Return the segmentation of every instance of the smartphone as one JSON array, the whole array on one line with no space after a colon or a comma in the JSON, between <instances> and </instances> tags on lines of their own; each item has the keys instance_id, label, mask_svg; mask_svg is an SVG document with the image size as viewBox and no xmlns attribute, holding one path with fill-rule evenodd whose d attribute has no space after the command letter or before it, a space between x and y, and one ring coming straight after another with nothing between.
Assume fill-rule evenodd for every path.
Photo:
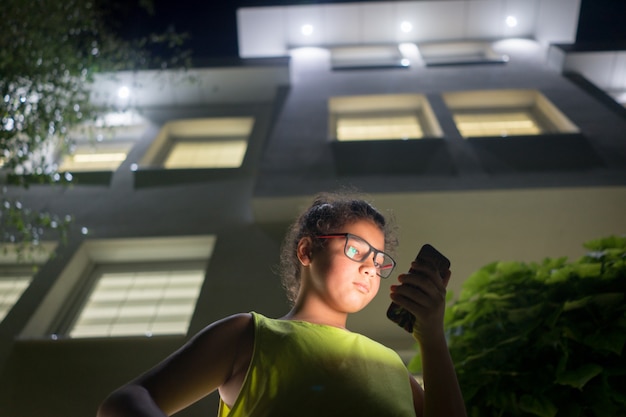
<instances>
[{"instance_id":1,"label":"smartphone","mask_svg":"<svg viewBox=\"0 0 626 417\"><path fill-rule=\"evenodd\" d=\"M434 266L442 278L447 274L451 264L448 258L447 258L436 249L429 244L424 244L416 256L415 262L422 264L429 264ZM392 302L386 313L388 318L410 333L413 333L415 318L412 313L406 310L402 307L393 302ZM409 272L416 272L411 269Z\"/></svg>"}]
</instances>

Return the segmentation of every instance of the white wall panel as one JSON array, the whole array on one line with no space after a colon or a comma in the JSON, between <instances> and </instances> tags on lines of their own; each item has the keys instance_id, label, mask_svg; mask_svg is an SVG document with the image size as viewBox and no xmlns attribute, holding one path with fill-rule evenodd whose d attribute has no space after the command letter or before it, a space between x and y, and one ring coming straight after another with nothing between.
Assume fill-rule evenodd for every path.
<instances>
[{"instance_id":1,"label":"white wall panel","mask_svg":"<svg viewBox=\"0 0 626 417\"><path fill-rule=\"evenodd\" d=\"M459 39L463 38L465 25L464 18L466 8L464 1L453 1L435 2L430 1L426 2L418 2L419 11L416 17L416 23L414 28L416 41L430 41Z\"/></svg>"},{"instance_id":2,"label":"white wall panel","mask_svg":"<svg viewBox=\"0 0 626 417\"><path fill-rule=\"evenodd\" d=\"M246 8L238 10L239 51L242 57L278 56L285 55L291 46L314 45L318 46L375 43L441 41L469 39L493 39L507 37L527 37L546 42L574 42L581 0L452 0L442 1L432 0L428 1L416 1L360 3L349 3L333 5L299 5L279 7L266 7ZM410 33L400 32L400 22L408 20L414 26ZM308 37L303 36L301 29L303 24L314 25L314 32ZM518 24L514 27L508 27L504 21L508 15L516 16Z\"/></svg>"},{"instance_id":3,"label":"white wall panel","mask_svg":"<svg viewBox=\"0 0 626 417\"><path fill-rule=\"evenodd\" d=\"M322 36L324 44L357 44L362 42L362 36L363 30L361 16L361 12L350 5L340 4L335 5L323 5L322 11L324 23Z\"/></svg>"},{"instance_id":4,"label":"white wall panel","mask_svg":"<svg viewBox=\"0 0 626 417\"><path fill-rule=\"evenodd\" d=\"M535 36L537 40L548 43L569 43L575 41L580 7L580 0L541 0L539 6Z\"/></svg>"},{"instance_id":5,"label":"white wall panel","mask_svg":"<svg viewBox=\"0 0 626 417\"><path fill-rule=\"evenodd\" d=\"M396 42L396 29L399 23L396 22L395 9L391 3L365 3L358 6L361 10L363 29L363 43L375 43Z\"/></svg>"},{"instance_id":6,"label":"white wall panel","mask_svg":"<svg viewBox=\"0 0 626 417\"><path fill-rule=\"evenodd\" d=\"M266 7L262 8L246 8L237 10L238 45L240 57L252 57L285 56L287 53L286 43L287 44L285 23L285 17L286 11L284 7Z\"/></svg>"},{"instance_id":7,"label":"white wall panel","mask_svg":"<svg viewBox=\"0 0 626 417\"><path fill-rule=\"evenodd\" d=\"M499 38L502 34L505 19L503 2L499 0L478 0L476 1L468 1L466 6L467 10L466 17L466 29L464 33L464 38L477 39L488 39Z\"/></svg>"}]
</instances>

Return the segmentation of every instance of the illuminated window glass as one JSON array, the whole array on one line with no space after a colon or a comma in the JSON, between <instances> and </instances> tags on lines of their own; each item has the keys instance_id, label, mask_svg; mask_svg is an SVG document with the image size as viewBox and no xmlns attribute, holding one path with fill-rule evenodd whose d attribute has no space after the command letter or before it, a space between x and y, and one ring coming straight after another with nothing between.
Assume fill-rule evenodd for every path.
<instances>
[{"instance_id":1,"label":"illuminated window glass","mask_svg":"<svg viewBox=\"0 0 626 417\"><path fill-rule=\"evenodd\" d=\"M4 273L0 272L0 322L4 319L10 310L20 297L29 285L33 277L27 274L15 273Z\"/></svg>"},{"instance_id":2,"label":"illuminated window glass","mask_svg":"<svg viewBox=\"0 0 626 417\"><path fill-rule=\"evenodd\" d=\"M402 116L398 115L396 116L387 116L355 117L351 116L341 117L337 120L337 139L342 141L361 140L398 139L419 138L423 137L423 132L419 121L417 115L408 115Z\"/></svg>"},{"instance_id":3,"label":"illuminated window glass","mask_svg":"<svg viewBox=\"0 0 626 417\"><path fill-rule=\"evenodd\" d=\"M59 167L59 171L68 171L72 172L81 171L115 171L125 159L132 145L130 142L125 144L116 146L105 146L96 147L84 146L79 148L73 153L64 157Z\"/></svg>"},{"instance_id":4,"label":"illuminated window glass","mask_svg":"<svg viewBox=\"0 0 626 417\"><path fill-rule=\"evenodd\" d=\"M104 267L97 273L95 285L69 332L72 338L136 336L141 335L186 334L205 275L204 268L199 266L193 267L172 267L156 270L111 271Z\"/></svg>"},{"instance_id":5,"label":"illuminated window glass","mask_svg":"<svg viewBox=\"0 0 626 417\"><path fill-rule=\"evenodd\" d=\"M424 95L412 94L397 94L393 95L377 95L332 97L329 102L331 137L339 141L395 140L418 139L425 137L442 137L442 132L429 104Z\"/></svg>"},{"instance_id":6,"label":"illuminated window glass","mask_svg":"<svg viewBox=\"0 0 626 417\"><path fill-rule=\"evenodd\" d=\"M542 128L530 112L520 110L518 111L502 112L470 113L466 114L460 113L453 116L455 122L462 136L467 137L500 136L504 137L508 136L525 135L537 135L543 132Z\"/></svg>"},{"instance_id":7,"label":"illuminated window glass","mask_svg":"<svg viewBox=\"0 0 626 417\"><path fill-rule=\"evenodd\" d=\"M142 117L132 112L124 113L111 113L104 115L103 120L79 125L72 129L69 134L72 144L69 153L61 152L58 171L78 172L99 171L115 171L126 158L131 149L145 131L148 125Z\"/></svg>"},{"instance_id":8,"label":"illuminated window glass","mask_svg":"<svg viewBox=\"0 0 626 417\"><path fill-rule=\"evenodd\" d=\"M176 141L173 145L163 165L167 168L200 168L204 167L221 168L233 168L240 167L243 161L247 147L247 141L243 140L235 140L231 141L216 141L202 142L194 141L190 142Z\"/></svg>"},{"instance_id":9,"label":"illuminated window glass","mask_svg":"<svg viewBox=\"0 0 626 417\"><path fill-rule=\"evenodd\" d=\"M56 242L40 242L36 245L23 247L19 245L5 243L0 251L0 322L2 321L17 302L29 286L33 279L39 266L45 264L51 253L56 249Z\"/></svg>"}]
</instances>

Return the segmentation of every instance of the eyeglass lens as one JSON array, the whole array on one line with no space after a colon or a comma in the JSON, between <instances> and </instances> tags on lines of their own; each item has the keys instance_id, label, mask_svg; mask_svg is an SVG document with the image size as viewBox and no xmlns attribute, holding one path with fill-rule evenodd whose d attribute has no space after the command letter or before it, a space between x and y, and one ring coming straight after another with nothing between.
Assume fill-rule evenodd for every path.
<instances>
[{"instance_id":1,"label":"eyeglass lens","mask_svg":"<svg viewBox=\"0 0 626 417\"><path fill-rule=\"evenodd\" d=\"M377 267L378 274L385 278L390 275L394 266L394 262L392 258L383 252L381 252L372 247L364 240L356 236L350 235L346 235L346 244L344 250L346 256L358 262L363 262L373 252L375 253L374 262Z\"/></svg>"}]
</instances>

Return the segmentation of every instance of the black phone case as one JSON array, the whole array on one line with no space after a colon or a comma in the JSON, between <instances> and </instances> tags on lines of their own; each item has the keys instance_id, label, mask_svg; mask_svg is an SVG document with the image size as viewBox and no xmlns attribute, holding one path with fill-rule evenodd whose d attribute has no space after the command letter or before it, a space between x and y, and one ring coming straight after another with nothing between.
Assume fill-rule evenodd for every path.
<instances>
[{"instance_id":1,"label":"black phone case","mask_svg":"<svg viewBox=\"0 0 626 417\"><path fill-rule=\"evenodd\" d=\"M415 260L419 263L428 263L433 265L439 272L442 279L449 269L451 264L448 258L447 258L432 246L429 244L424 244L418 253ZM412 334L415 320L414 315L402 307L393 302L392 302L387 311L387 317L408 332ZM409 270L409 272L414 272L413 270Z\"/></svg>"}]
</instances>

